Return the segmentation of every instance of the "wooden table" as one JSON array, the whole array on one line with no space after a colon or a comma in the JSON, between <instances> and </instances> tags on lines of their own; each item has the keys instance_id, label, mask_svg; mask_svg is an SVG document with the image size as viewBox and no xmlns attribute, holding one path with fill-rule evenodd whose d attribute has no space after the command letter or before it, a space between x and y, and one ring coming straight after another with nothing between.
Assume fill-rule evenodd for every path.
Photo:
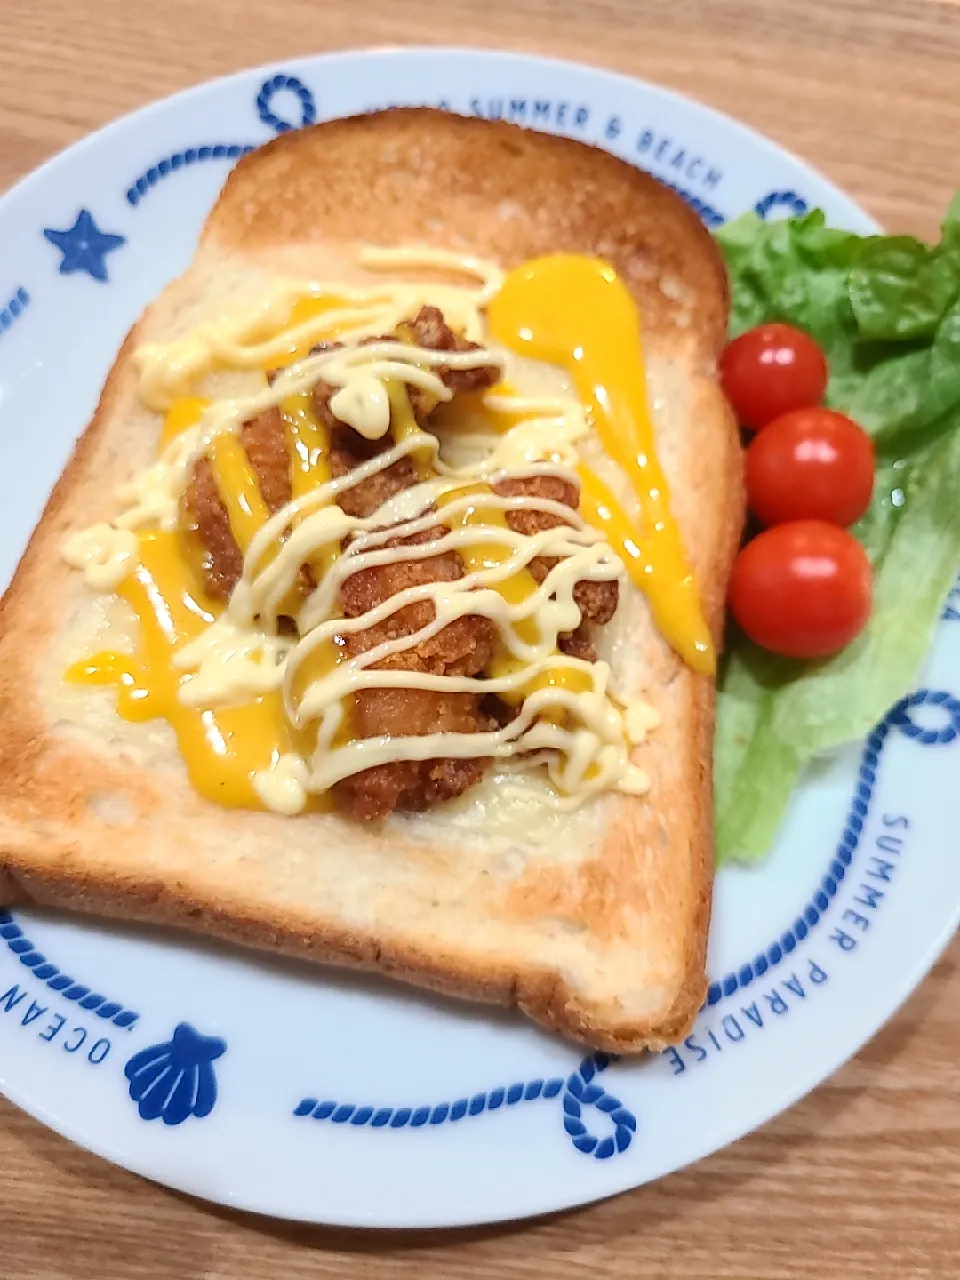
<instances>
[{"instance_id":1,"label":"wooden table","mask_svg":"<svg viewBox=\"0 0 960 1280\"><path fill-rule=\"evenodd\" d=\"M960 943L956 943L905 1009L855 1060L809 1098L759 1133L662 1183L583 1212L530 1225L429 1236L372 1236L296 1227L235 1215L159 1189L85 1154L0 1101L0 1278L8 1280L288 1280L307 1276L564 1277L801 1280L958 1276L960 1262ZM0 191L69 142L152 99L240 67L312 51L362 44L456 42L541 52L585 60L675 86L744 120L818 165L889 227L929 236L960 178L958 141L960 6L929 0L804 0L672 0L408 0L402 5L385 0L68 0L0 0Z\"/></svg>"}]
</instances>

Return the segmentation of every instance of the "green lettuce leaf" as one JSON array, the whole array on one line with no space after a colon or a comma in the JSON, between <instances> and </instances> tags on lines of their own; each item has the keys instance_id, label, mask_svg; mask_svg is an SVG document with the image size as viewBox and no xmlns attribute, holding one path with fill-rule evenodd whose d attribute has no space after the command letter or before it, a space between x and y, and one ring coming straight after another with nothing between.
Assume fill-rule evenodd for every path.
<instances>
[{"instance_id":1,"label":"green lettuce leaf","mask_svg":"<svg viewBox=\"0 0 960 1280\"><path fill-rule=\"evenodd\" d=\"M825 349L830 369L827 403L855 417L872 435L877 452L877 479L870 509L853 531L867 550L875 573L874 607L869 625L853 644L830 660L814 663L791 662L762 651L735 632L730 637L719 686L716 761L717 860L756 861L769 851L790 795L810 758L863 735L912 684L960 564L960 195L948 209L940 244L931 247L906 237L858 236L828 229L820 212L769 225L750 214L718 232L733 284L733 334L767 320L785 320L812 333Z\"/></svg>"}]
</instances>

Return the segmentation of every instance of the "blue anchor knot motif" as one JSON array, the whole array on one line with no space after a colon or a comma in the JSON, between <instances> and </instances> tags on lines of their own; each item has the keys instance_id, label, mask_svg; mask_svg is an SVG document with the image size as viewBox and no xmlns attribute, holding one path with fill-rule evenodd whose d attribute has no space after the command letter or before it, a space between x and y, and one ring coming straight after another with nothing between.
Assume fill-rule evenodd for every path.
<instances>
[{"instance_id":1,"label":"blue anchor knot motif","mask_svg":"<svg viewBox=\"0 0 960 1280\"><path fill-rule=\"evenodd\" d=\"M602 1160L624 1152L629 1146L637 1129L637 1117L616 1097L606 1092L597 1082L596 1077L614 1059L604 1054L597 1054L582 1061L577 1072L568 1077L563 1098L564 1128L576 1149L586 1155ZM591 1106L609 1118L613 1131L610 1135L599 1138L589 1130L583 1119L583 1109Z\"/></svg>"},{"instance_id":2,"label":"blue anchor knot motif","mask_svg":"<svg viewBox=\"0 0 960 1280\"><path fill-rule=\"evenodd\" d=\"M798 217L806 213L809 207L803 196L791 190L774 190L756 202L755 211L758 217L765 220L769 219L771 214L775 210L780 210L788 217Z\"/></svg>"},{"instance_id":3,"label":"blue anchor knot motif","mask_svg":"<svg viewBox=\"0 0 960 1280\"><path fill-rule=\"evenodd\" d=\"M312 124L317 120L317 104L313 93L303 81L292 75L277 73L262 83L254 104L259 120L279 135ZM232 162L254 151L253 143L230 142L214 142L201 145L193 145L159 159L134 180L126 192L126 198L131 207L137 207L145 196L165 178L202 162L227 160ZM285 105L288 110L293 107L293 116L289 119L277 109Z\"/></svg>"},{"instance_id":4,"label":"blue anchor knot motif","mask_svg":"<svg viewBox=\"0 0 960 1280\"><path fill-rule=\"evenodd\" d=\"M455 1123L499 1110L537 1101L560 1099L564 1129L578 1152L602 1161L627 1150L637 1130L637 1118L621 1100L606 1092L597 1082L597 1077L616 1060L608 1054L597 1053L582 1060L576 1070L566 1077L539 1078L498 1087L450 1102L445 1101L431 1105L389 1107L346 1103L309 1097L303 1098L294 1109L294 1116L343 1125L393 1130L414 1129ZM612 1132L604 1136L593 1134L586 1122L590 1107L608 1119Z\"/></svg>"}]
</instances>

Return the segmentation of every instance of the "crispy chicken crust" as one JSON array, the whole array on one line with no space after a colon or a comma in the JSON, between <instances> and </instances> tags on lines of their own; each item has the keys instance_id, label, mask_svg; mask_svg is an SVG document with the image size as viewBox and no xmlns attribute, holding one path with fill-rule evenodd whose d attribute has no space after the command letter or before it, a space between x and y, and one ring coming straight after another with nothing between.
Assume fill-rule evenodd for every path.
<instances>
[{"instance_id":1,"label":"crispy chicken crust","mask_svg":"<svg viewBox=\"0 0 960 1280\"><path fill-rule=\"evenodd\" d=\"M333 790L339 808L357 819L375 822L397 809L422 810L461 794L481 778L488 762L481 758L440 758L423 761L400 761L372 767L337 783ZM504 723L504 708L474 694L405 689L370 689L353 696L349 724L356 738L425 736L434 733L477 733ZM203 570L208 594L226 600L242 574L243 562L209 461L202 457L197 463L182 503L184 522L203 549ZM374 668L477 677L489 665L497 635L490 619L470 616L456 619L433 636L381 660ZM364 569L346 578L341 587L341 605L345 618L358 618L410 586L461 579L465 567L456 551ZM274 407L243 424L242 440L266 504L273 513L290 501L292 492L289 454L282 414ZM335 418L329 406L334 388L321 381L313 389L314 411L330 432L329 466L333 477L343 476L393 445L392 437L368 441ZM338 495L338 503L349 516L368 517L395 495L419 481L413 460L402 458ZM582 612L582 625L559 640L563 652L590 661L596 660L589 625L609 622L618 604L618 583L577 583L573 596ZM386 642L415 634L434 621L434 605L424 601L398 609L383 621L347 638L347 653L354 657ZM418 345L434 351L464 351L476 347L453 332L437 307L425 307L402 330ZM556 476L505 479L494 488L502 495L543 497L576 510L576 487ZM434 370L453 393L492 386L500 375L494 366L455 371L441 365ZM532 534L564 523L558 516L537 510L507 512L508 526L522 534ZM409 393L414 415L423 427L436 403L429 394L411 386ZM388 540L387 547L428 544L448 532L441 524L410 537ZM528 566L538 584L543 581L557 560L539 557ZM313 583L306 568L300 577L303 591Z\"/></svg>"}]
</instances>

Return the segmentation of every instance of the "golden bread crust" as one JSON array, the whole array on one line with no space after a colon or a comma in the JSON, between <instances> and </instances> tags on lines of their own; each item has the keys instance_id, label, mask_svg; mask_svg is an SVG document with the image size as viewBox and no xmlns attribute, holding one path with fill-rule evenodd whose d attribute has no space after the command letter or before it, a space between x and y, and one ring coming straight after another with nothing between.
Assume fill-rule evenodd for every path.
<instances>
[{"instance_id":1,"label":"golden bread crust","mask_svg":"<svg viewBox=\"0 0 960 1280\"><path fill-rule=\"evenodd\" d=\"M621 1053L660 1047L685 1035L702 1001L713 868L711 771L715 687L683 666L657 635L639 603L634 662L665 724L640 751L654 788L646 799L603 802L593 844L573 822L564 856L525 839L478 838L468 827L402 823L371 834L328 814L293 819L219 809L193 793L173 752L124 726L97 692L87 727L69 724L50 708L50 670L84 605L87 589L59 554L64 534L109 515L113 491L154 452L157 427L138 405L132 351L139 342L176 328L222 277L281 267L303 272L339 243L417 243L468 251L509 265L546 252L571 251L605 257L619 269L642 310L648 357L683 403L678 422L658 423L658 447L715 638L721 640L726 583L742 523L741 461L736 427L712 376L726 327L728 299L722 260L710 236L682 201L647 175L593 147L508 126L413 108L334 122L280 137L238 163L205 227L196 263L146 313L120 350L94 417L51 497L0 609L0 903L23 901L125 919L168 924L295 956L379 971L452 995L517 1006L537 1022L595 1047Z\"/></svg>"}]
</instances>

